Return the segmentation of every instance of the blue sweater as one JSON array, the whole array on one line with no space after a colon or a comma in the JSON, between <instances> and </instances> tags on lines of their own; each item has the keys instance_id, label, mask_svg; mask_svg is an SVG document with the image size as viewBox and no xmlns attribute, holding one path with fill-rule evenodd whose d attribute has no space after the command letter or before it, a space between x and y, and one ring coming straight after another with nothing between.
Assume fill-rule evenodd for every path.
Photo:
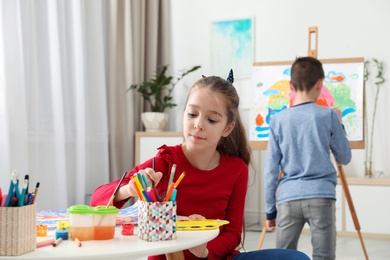
<instances>
[{"instance_id":1,"label":"blue sweater","mask_svg":"<svg viewBox=\"0 0 390 260\"><path fill-rule=\"evenodd\" d=\"M328 107L319 106L312 102L308 102L291 107L272 116L270 123L270 132L264 170L264 184L267 219L271 220L276 218L276 204L294 200L314 198L332 198L336 199L335 188L337 181L337 172L331 157L331 152L339 163L346 165L351 161L351 149L343 126L340 122L336 112L332 109ZM277 182L280 169L283 173L283 177Z\"/></svg>"}]
</instances>

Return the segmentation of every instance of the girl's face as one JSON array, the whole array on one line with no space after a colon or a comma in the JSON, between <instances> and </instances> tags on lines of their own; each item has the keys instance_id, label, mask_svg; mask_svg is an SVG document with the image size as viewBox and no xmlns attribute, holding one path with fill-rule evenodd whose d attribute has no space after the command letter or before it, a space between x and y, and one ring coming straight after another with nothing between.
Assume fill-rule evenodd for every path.
<instances>
[{"instance_id":1,"label":"girl's face","mask_svg":"<svg viewBox=\"0 0 390 260\"><path fill-rule=\"evenodd\" d=\"M227 137L234 128L234 123L227 124L227 114L225 101L223 96L218 93L213 93L204 88L196 88L191 92L186 105L183 117L183 130L184 136L188 145L193 145L199 148L206 148L211 147L215 149L221 137Z\"/></svg>"}]
</instances>

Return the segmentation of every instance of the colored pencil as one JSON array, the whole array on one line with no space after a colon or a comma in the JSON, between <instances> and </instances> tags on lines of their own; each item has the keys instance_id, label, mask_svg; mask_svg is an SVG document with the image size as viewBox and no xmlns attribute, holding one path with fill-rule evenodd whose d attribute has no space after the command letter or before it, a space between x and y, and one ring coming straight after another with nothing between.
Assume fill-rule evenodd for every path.
<instances>
[{"instance_id":1,"label":"colored pencil","mask_svg":"<svg viewBox=\"0 0 390 260\"><path fill-rule=\"evenodd\" d=\"M32 202L32 204L34 204L36 200L36 196L37 197L40 184L41 183L37 182L36 187L34 191L34 196Z\"/></svg>"},{"instance_id":2,"label":"colored pencil","mask_svg":"<svg viewBox=\"0 0 390 260\"><path fill-rule=\"evenodd\" d=\"M185 176L186 173L183 171L181 175L180 175L178 179L175 183L176 188L177 187Z\"/></svg>"},{"instance_id":3,"label":"colored pencil","mask_svg":"<svg viewBox=\"0 0 390 260\"><path fill-rule=\"evenodd\" d=\"M169 181L168 186L167 188L169 189L173 181L175 173L176 168L176 164L173 164L171 170L170 177Z\"/></svg>"},{"instance_id":4,"label":"colored pencil","mask_svg":"<svg viewBox=\"0 0 390 260\"><path fill-rule=\"evenodd\" d=\"M50 239L48 240L47 240L39 242L36 243L36 248L38 248L46 246L53 245L53 244L55 241L54 239Z\"/></svg>"}]
</instances>

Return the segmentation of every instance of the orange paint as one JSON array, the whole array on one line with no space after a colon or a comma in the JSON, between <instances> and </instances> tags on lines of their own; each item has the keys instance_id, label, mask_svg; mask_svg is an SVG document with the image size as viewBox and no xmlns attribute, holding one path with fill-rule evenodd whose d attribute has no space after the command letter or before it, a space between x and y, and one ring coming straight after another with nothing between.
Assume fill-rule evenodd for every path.
<instances>
[{"instance_id":1,"label":"orange paint","mask_svg":"<svg viewBox=\"0 0 390 260\"><path fill-rule=\"evenodd\" d=\"M316 102L317 105L328 107L328 105L326 101L326 100L321 99L317 99Z\"/></svg>"},{"instance_id":2,"label":"orange paint","mask_svg":"<svg viewBox=\"0 0 390 260\"><path fill-rule=\"evenodd\" d=\"M334 75L333 77L333 75L329 77L331 80L338 81L343 81L344 79L345 78L341 75Z\"/></svg>"},{"instance_id":3,"label":"orange paint","mask_svg":"<svg viewBox=\"0 0 390 260\"><path fill-rule=\"evenodd\" d=\"M115 226L95 226L94 231L94 239L97 240L105 240L112 239L114 238L115 230Z\"/></svg>"},{"instance_id":4,"label":"orange paint","mask_svg":"<svg viewBox=\"0 0 390 260\"><path fill-rule=\"evenodd\" d=\"M94 240L94 228L93 226L89 227L72 227L71 225L70 230L70 237L73 241L74 240L77 238L81 240L82 241L90 240Z\"/></svg>"},{"instance_id":5,"label":"orange paint","mask_svg":"<svg viewBox=\"0 0 390 260\"><path fill-rule=\"evenodd\" d=\"M260 126L264 124L264 118L260 115L262 114L258 114L256 117L256 125L259 126Z\"/></svg>"}]
</instances>

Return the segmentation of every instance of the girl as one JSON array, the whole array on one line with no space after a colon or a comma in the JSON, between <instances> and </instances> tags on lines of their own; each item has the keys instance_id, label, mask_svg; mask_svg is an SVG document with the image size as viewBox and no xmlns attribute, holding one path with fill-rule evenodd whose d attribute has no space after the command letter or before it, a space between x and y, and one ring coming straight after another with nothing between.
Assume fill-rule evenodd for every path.
<instances>
[{"instance_id":1,"label":"girl","mask_svg":"<svg viewBox=\"0 0 390 260\"><path fill-rule=\"evenodd\" d=\"M138 172L145 174L149 183L155 182L158 193L161 194L167 190L172 165L176 163L176 173L173 179L174 183L184 170L186 174L177 189L177 215L195 218L218 219L228 220L229 224L221 226L219 235L214 239L203 245L183 251L185 259L207 258L212 259L230 259L239 252L236 248L240 245L243 224L245 200L248 182L248 165L250 161L251 152L244 128L239 113L239 98L233 84L232 70L227 80L214 76L201 78L192 87L187 98L183 115L183 134L185 141L181 144L174 146L161 146L156 156L137 166L127 174L114 199L114 206L121 208L130 197L137 196L134 186L132 176ZM91 205L106 205L120 180L100 186L94 192L91 199ZM164 254L159 256L150 256L149 259L166 259ZM153 161L155 162L152 170Z\"/></svg>"}]
</instances>

